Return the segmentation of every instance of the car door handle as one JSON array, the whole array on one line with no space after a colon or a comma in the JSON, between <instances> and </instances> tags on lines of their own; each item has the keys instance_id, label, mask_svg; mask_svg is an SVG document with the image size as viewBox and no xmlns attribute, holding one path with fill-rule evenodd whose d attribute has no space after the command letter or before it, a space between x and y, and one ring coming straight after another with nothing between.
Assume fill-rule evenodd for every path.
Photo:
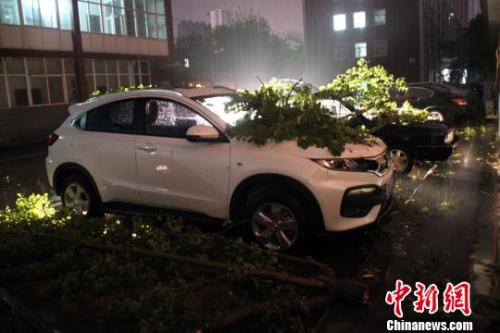
<instances>
[{"instance_id":1,"label":"car door handle","mask_svg":"<svg viewBox=\"0 0 500 333\"><path fill-rule=\"evenodd\" d=\"M145 145L137 146L137 149L145 152L154 152L156 151L156 147L152 145L147 144Z\"/></svg>"}]
</instances>

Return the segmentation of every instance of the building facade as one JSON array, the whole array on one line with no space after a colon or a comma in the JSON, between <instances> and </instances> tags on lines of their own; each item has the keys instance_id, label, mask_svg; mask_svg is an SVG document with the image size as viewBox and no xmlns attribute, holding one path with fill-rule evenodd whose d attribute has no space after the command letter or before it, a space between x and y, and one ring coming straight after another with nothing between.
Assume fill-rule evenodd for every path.
<instances>
[{"instance_id":1,"label":"building facade","mask_svg":"<svg viewBox=\"0 0 500 333\"><path fill-rule=\"evenodd\" d=\"M56 126L66 115L66 104L86 100L92 92L98 90L103 92L124 86L159 84L165 79L163 69L167 67L173 47L172 13L170 0L0 0L0 146L28 142L37 138Z\"/></svg>"},{"instance_id":2,"label":"building facade","mask_svg":"<svg viewBox=\"0 0 500 333\"><path fill-rule=\"evenodd\" d=\"M210 10L210 25L213 30L221 26L229 25L245 21L249 17L249 13L244 10L240 8L218 8L220 9Z\"/></svg>"},{"instance_id":3,"label":"building facade","mask_svg":"<svg viewBox=\"0 0 500 333\"><path fill-rule=\"evenodd\" d=\"M320 84L330 81L338 74L353 66L359 58L366 58L373 64L383 65L388 71L398 76L404 76L409 81L437 80L442 70L442 46L459 39L461 28L449 2L444 0L304 0L304 18L307 59L307 72L311 81Z\"/></svg>"}]
</instances>

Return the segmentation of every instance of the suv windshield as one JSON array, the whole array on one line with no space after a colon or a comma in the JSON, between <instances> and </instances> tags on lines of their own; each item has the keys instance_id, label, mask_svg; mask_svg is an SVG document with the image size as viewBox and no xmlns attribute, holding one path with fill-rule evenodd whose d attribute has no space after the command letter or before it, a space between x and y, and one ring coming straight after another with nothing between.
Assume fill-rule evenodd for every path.
<instances>
[{"instance_id":1,"label":"suv windshield","mask_svg":"<svg viewBox=\"0 0 500 333\"><path fill-rule=\"evenodd\" d=\"M228 124L234 126L238 120L242 119L246 113L245 111L240 111L236 112L229 109L230 105L238 99L238 95L234 94L228 94L226 95L213 96L207 97L197 98L196 101L204 106L212 112L218 116Z\"/></svg>"}]
</instances>

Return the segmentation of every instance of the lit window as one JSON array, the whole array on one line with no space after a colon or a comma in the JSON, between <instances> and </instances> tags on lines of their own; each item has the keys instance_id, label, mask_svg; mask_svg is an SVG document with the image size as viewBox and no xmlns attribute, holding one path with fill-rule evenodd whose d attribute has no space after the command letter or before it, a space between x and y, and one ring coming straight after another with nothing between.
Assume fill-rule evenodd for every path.
<instances>
[{"instance_id":1,"label":"lit window","mask_svg":"<svg viewBox=\"0 0 500 333\"><path fill-rule=\"evenodd\" d=\"M71 0L58 0L58 5L60 24L60 28L64 30L72 30L73 28L73 17L72 5Z\"/></svg>"},{"instance_id":2,"label":"lit window","mask_svg":"<svg viewBox=\"0 0 500 333\"><path fill-rule=\"evenodd\" d=\"M387 48L387 42L385 41L377 41L373 46L373 56L376 57L383 57L387 56L388 51Z\"/></svg>"},{"instance_id":3,"label":"lit window","mask_svg":"<svg viewBox=\"0 0 500 333\"><path fill-rule=\"evenodd\" d=\"M89 3L89 27L91 32L98 32L96 33L102 32L101 27L101 12L100 5L91 3Z\"/></svg>"},{"instance_id":4,"label":"lit window","mask_svg":"<svg viewBox=\"0 0 500 333\"><path fill-rule=\"evenodd\" d=\"M356 58L362 58L367 56L367 43L365 42L361 42L363 43L356 43L355 46L355 54Z\"/></svg>"},{"instance_id":5,"label":"lit window","mask_svg":"<svg viewBox=\"0 0 500 333\"><path fill-rule=\"evenodd\" d=\"M25 25L29 25L40 26L41 24L40 10L38 0L23 0L22 3L23 20Z\"/></svg>"},{"instance_id":6,"label":"lit window","mask_svg":"<svg viewBox=\"0 0 500 333\"><path fill-rule=\"evenodd\" d=\"M374 24L377 25L385 25L386 23L386 10L384 9L380 9L382 10L376 10L374 13Z\"/></svg>"},{"instance_id":7,"label":"lit window","mask_svg":"<svg viewBox=\"0 0 500 333\"><path fill-rule=\"evenodd\" d=\"M339 31L346 30L346 15L344 14L336 14L338 15L334 15L333 19L334 31Z\"/></svg>"},{"instance_id":8,"label":"lit window","mask_svg":"<svg viewBox=\"0 0 500 333\"><path fill-rule=\"evenodd\" d=\"M87 32L90 31L88 19L88 3L80 1L78 3L79 16L80 26L81 31Z\"/></svg>"},{"instance_id":9,"label":"lit window","mask_svg":"<svg viewBox=\"0 0 500 333\"><path fill-rule=\"evenodd\" d=\"M355 12L353 15L353 19L354 23L353 25L355 29L360 28L365 28L366 26L366 14L363 10L362 12Z\"/></svg>"},{"instance_id":10,"label":"lit window","mask_svg":"<svg viewBox=\"0 0 500 333\"><path fill-rule=\"evenodd\" d=\"M57 10L56 1L54 0L42 0L44 1L39 1L40 3L41 14L42 26L52 28L56 28L58 27L57 18Z\"/></svg>"},{"instance_id":11,"label":"lit window","mask_svg":"<svg viewBox=\"0 0 500 333\"><path fill-rule=\"evenodd\" d=\"M19 15L18 0L0 0L0 23L5 24L19 25L20 23Z\"/></svg>"}]
</instances>

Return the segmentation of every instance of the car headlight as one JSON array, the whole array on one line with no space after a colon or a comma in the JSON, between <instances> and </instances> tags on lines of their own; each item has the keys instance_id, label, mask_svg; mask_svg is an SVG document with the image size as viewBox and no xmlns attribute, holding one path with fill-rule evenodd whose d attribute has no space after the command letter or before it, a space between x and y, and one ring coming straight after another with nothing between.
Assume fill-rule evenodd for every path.
<instances>
[{"instance_id":1,"label":"car headlight","mask_svg":"<svg viewBox=\"0 0 500 333\"><path fill-rule=\"evenodd\" d=\"M344 171L350 171L365 172L374 169L376 170L378 166L376 161L369 160L363 159L342 159L314 159L312 160L321 166L331 170Z\"/></svg>"}]
</instances>

